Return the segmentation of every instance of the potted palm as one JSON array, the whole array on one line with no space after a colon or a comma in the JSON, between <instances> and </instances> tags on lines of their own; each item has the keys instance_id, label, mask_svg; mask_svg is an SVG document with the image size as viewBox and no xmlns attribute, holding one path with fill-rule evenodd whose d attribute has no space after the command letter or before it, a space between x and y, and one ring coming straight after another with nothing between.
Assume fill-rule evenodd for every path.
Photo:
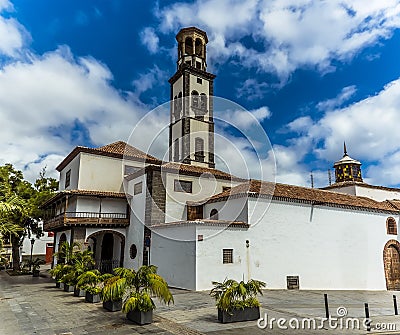
<instances>
[{"instance_id":1,"label":"potted palm","mask_svg":"<svg viewBox=\"0 0 400 335\"><path fill-rule=\"evenodd\" d=\"M123 294L127 286L127 282L126 278L132 276L132 270L120 267L122 268L117 268L113 269L115 276L111 277L104 281L104 285L100 296L103 303L103 308L109 311L121 311L122 307Z\"/></svg>"},{"instance_id":2,"label":"potted palm","mask_svg":"<svg viewBox=\"0 0 400 335\"><path fill-rule=\"evenodd\" d=\"M256 280L249 280L247 283L243 281L239 282L232 279L225 279L222 283L218 282L211 282L214 286L210 293L211 296L215 298L218 311L218 320L223 323L257 320L260 316L260 309L259 311L260 303L256 297L258 294L262 294L262 290L266 285L264 282Z\"/></svg>"},{"instance_id":3,"label":"potted palm","mask_svg":"<svg viewBox=\"0 0 400 335\"><path fill-rule=\"evenodd\" d=\"M65 266L67 265L63 263L59 263L49 271L50 275L56 280L56 287L59 288L64 289L64 284L62 281L63 276L67 273L68 267Z\"/></svg>"},{"instance_id":4,"label":"potted palm","mask_svg":"<svg viewBox=\"0 0 400 335\"><path fill-rule=\"evenodd\" d=\"M40 271L40 265L46 264L45 263L45 261L39 258L37 258L34 260L29 262L29 265L32 269L32 276L35 277L39 277Z\"/></svg>"},{"instance_id":5,"label":"potted palm","mask_svg":"<svg viewBox=\"0 0 400 335\"><path fill-rule=\"evenodd\" d=\"M91 270L87 271L80 275L77 279L77 288L82 289L86 291L85 297L85 301L91 303L95 303L100 302L100 293L102 290L103 282L107 279L113 276L112 274L106 274L102 275L99 271L95 269L96 270Z\"/></svg>"},{"instance_id":6,"label":"potted palm","mask_svg":"<svg viewBox=\"0 0 400 335\"><path fill-rule=\"evenodd\" d=\"M168 304L174 301L171 293L169 290L167 282L159 275L157 273L157 267L153 265L148 266L141 266L137 272L132 269L125 269L124 276L124 296L125 298L123 302L122 311L127 314L128 319L140 325L152 323L153 317L153 311L156 307L152 297L153 296L157 297L162 302Z\"/></svg>"},{"instance_id":7,"label":"potted palm","mask_svg":"<svg viewBox=\"0 0 400 335\"><path fill-rule=\"evenodd\" d=\"M85 296L86 293L84 289L78 287L77 285L79 276L89 270L94 265L93 252L88 250L86 250L82 251L76 252L74 256L73 275L71 279L71 283L74 287L74 296L81 297Z\"/></svg>"}]
</instances>

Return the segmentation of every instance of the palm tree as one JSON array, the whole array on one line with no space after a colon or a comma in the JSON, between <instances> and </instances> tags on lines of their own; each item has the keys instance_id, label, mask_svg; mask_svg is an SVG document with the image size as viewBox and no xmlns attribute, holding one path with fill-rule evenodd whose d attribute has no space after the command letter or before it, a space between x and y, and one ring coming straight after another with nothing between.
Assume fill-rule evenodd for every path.
<instances>
[{"instance_id":1,"label":"palm tree","mask_svg":"<svg viewBox=\"0 0 400 335\"><path fill-rule=\"evenodd\" d=\"M153 265L148 266L141 266L137 272L132 269L122 269L124 268L115 269L116 274L122 277L120 284L122 289L124 289L124 294L125 298L123 306L123 312L127 313L131 311L138 310L142 312L146 312L151 311L156 308L152 296L157 297L162 303L169 304L174 302L173 296L169 290L167 282L159 275L157 273L157 267Z\"/></svg>"},{"instance_id":2,"label":"palm tree","mask_svg":"<svg viewBox=\"0 0 400 335\"><path fill-rule=\"evenodd\" d=\"M243 309L246 307L259 307L260 305L256 297L259 294L263 295L262 290L266 285L264 282L256 280L250 279L247 283L243 281L238 282L232 279L225 279L222 283L218 282L211 282L214 286L210 293L211 296L215 298L216 302L217 308L224 311L231 312L232 310Z\"/></svg>"},{"instance_id":3,"label":"palm tree","mask_svg":"<svg viewBox=\"0 0 400 335\"><path fill-rule=\"evenodd\" d=\"M71 264L71 266L74 262L74 258L76 253L80 251L80 245L78 242L74 242L71 244L66 241L64 241L60 246L58 251L54 254L58 261L62 262L66 264Z\"/></svg>"}]
</instances>

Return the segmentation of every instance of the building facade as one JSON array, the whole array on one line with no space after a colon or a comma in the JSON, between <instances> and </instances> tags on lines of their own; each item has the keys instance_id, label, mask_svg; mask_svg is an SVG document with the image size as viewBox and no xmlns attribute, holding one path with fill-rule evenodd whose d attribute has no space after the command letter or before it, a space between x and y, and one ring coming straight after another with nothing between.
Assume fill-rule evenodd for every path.
<instances>
[{"instance_id":1,"label":"building facade","mask_svg":"<svg viewBox=\"0 0 400 335\"><path fill-rule=\"evenodd\" d=\"M62 241L77 242L94 252L98 268L104 272L120 266L137 268L142 265L155 264L171 286L194 290L210 290L212 281L221 281L229 277L237 280L252 278L265 281L268 288L341 289L364 289L369 290L400 289L400 247L397 230L400 206L400 189L369 185L363 182L360 162L351 158L345 146L344 157L334 164L336 180L333 185L320 189L242 179L215 168L214 151L213 85L214 75L206 71L206 55L207 33L197 28L183 28L177 35L178 47L177 72L170 78L171 98L169 144L169 162L163 162L123 142L118 142L95 149L80 147L75 148L56 169L60 172L60 191L43 206L49 211L45 223L45 230L54 232L55 252Z\"/></svg>"}]
</instances>

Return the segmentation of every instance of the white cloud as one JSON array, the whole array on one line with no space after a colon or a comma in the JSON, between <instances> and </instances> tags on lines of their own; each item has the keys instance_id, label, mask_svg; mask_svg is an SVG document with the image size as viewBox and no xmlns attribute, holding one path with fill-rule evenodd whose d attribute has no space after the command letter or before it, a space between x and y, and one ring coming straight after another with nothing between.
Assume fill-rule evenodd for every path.
<instances>
[{"instance_id":1,"label":"white cloud","mask_svg":"<svg viewBox=\"0 0 400 335\"><path fill-rule=\"evenodd\" d=\"M101 145L122 139L126 140L137 121L147 112L145 106L141 105L128 93L123 95L111 85L112 74L105 65L90 57L74 58L68 47L63 47L40 56L32 54L30 61L19 61L0 67L0 123L4 125L0 134L0 165L11 161L17 168L25 170L29 178L35 178L42 167L47 164L49 173L52 173L55 167L66 154L78 143L70 136L81 137L86 131L94 145ZM150 124L144 127L143 137L150 136L152 125Z\"/></svg>"},{"instance_id":2,"label":"white cloud","mask_svg":"<svg viewBox=\"0 0 400 335\"><path fill-rule=\"evenodd\" d=\"M342 156L343 141L346 141L348 152L354 158L369 165L369 167L364 169L365 181L380 185L400 185L400 153L398 143L400 143L400 134L398 127L400 120L400 78L387 85L377 94L343 108L330 109L329 105L328 111L318 120L314 121L307 117L303 117L293 120L286 128L296 133L287 146L276 148L275 153L278 157L281 150L287 157L292 158L295 152L297 158L281 161L299 174L304 174L305 168L303 161L306 155L312 153L320 160L327 162L327 168ZM279 168L280 158L277 158ZM328 179L324 179L326 184ZM278 175L280 171L278 167Z\"/></svg>"},{"instance_id":3,"label":"white cloud","mask_svg":"<svg viewBox=\"0 0 400 335\"><path fill-rule=\"evenodd\" d=\"M153 86L162 81L165 81L167 78L167 74L166 72L159 69L157 65L153 65L155 66L149 70L145 73L140 74L138 78L133 81L132 84L134 88L134 91L137 96L139 96L144 92L148 90L153 88Z\"/></svg>"},{"instance_id":4,"label":"white cloud","mask_svg":"<svg viewBox=\"0 0 400 335\"><path fill-rule=\"evenodd\" d=\"M283 81L298 67L314 67L323 72L333 71L332 60L344 61L350 59L361 50L391 36L392 32L400 26L400 5L397 0L375 0L366 2L362 0L336 0L326 1L300 0L257 0L247 1L229 0L225 1L213 0L197 0L193 3L176 3L160 9L157 14L160 20L160 29L164 32L175 32L183 26L195 25L207 31L209 35L210 62L216 64L237 57L245 67L256 67L260 70L277 74ZM241 40L245 37L251 37L257 44L257 49L246 46ZM220 13L229 13L229 15L220 15Z\"/></svg>"},{"instance_id":5,"label":"white cloud","mask_svg":"<svg viewBox=\"0 0 400 335\"><path fill-rule=\"evenodd\" d=\"M344 87L341 91L335 98L326 100L318 103L317 106L318 109L324 111L333 109L341 106L353 96L357 91L357 89L355 85L351 85L351 86Z\"/></svg>"},{"instance_id":6,"label":"white cloud","mask_svg":"<svg viewBox=\"0 0 400 335\"><path fill-rule=\"evenodd\" d=\"M154 29L150 27L146 27L140 34L140 37L142 42L147 48L150 52L150 53L154 53L153 54L157 52L159 48L159 39L157 35L156 34Z\"/></svg>"},{"instance_id":7,"label":"white cloud","mask_svg":"<svg viewBox=\"0 0 400 335\"><path fill-rule=\"evenodd\" d=\"M21 50L30 39L30 36L22 25L16 20L12 18L6 18L0 15L0 56L15 57L18 55ZM7 0L0 0L0 14L4 11L12 11L13 7L11 3Z\"/></svg>"}]
</instances>

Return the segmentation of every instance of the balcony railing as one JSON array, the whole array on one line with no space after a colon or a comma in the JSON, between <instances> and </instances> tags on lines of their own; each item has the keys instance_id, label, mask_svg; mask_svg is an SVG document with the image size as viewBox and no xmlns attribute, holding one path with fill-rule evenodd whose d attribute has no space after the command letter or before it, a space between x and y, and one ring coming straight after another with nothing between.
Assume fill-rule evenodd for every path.
<instances>
[{"instance_id":1,"label":"balcony railing","mask_svg":"<svg viewBox=\"0 0 400 335\"><path fill-rule=\"evenodd\" d=\"M44 225L45 230L49 230L61 227L65 225L100 225L98 224L106 225L121 226L125 226L129 225L129 217L128 213L110 213L88 212L64 212L53 217L45 220Z\"/></svg>"},{"instance_id":2,"label":"balcony railing","mask_svg":"<svg viewBox=\"0 0 400 335\"><path fill-rule=\"evenodd\" d=\"M114 259L112 260L97 260L95 261L95 265L94 267L102 273L113 273L113 270L118 267L121 267L122 265L121 261L119 260Z\"/></svg>"}]
</instances>

